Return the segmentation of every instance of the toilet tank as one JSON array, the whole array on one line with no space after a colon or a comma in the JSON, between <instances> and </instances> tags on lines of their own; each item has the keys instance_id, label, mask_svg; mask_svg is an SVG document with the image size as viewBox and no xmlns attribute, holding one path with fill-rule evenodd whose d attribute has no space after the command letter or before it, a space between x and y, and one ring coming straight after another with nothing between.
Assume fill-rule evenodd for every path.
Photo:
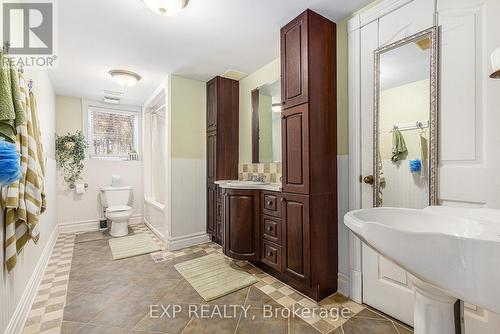
<instances>
[{"instance_id":1,"label":"toilet tank","mask_svg":"<svg viewBox=\"0 0 500 334\"><path fill-rule=\"evenodd\" d=\"M133 188L130 186L125 186L121 187L101 187L101 195L100 197L102 206L105 208L112 206L116 206L131 205L133 200Z\"/></svg>"}]
</instances>

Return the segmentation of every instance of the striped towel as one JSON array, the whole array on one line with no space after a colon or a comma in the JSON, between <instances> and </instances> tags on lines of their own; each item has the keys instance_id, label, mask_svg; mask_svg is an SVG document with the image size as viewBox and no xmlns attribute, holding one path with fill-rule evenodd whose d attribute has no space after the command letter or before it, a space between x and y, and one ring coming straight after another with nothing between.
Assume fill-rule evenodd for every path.
<instances>
[{"instance_id":1,"label":"striped towel","mask_svg":"<svg viewBox=\"0 0 500 334\"><path fill-rule=\"evenodd\" d=\"M25 111L26 123L19 126L17 130L16 146L21 158L21 179L8 186L2 187L0 203L5 213L5 258L7 270L11 272L15 267L18 255L29 240L33 240L36 244L39 239L38 222L40 214L45 211L46 206L43 181L44 175L44 164L39 125L37 115L36 102L32 93L28 90L26 82L21 74L19 77L19 83L23 107Z\"/></svg>"}]
</instances>

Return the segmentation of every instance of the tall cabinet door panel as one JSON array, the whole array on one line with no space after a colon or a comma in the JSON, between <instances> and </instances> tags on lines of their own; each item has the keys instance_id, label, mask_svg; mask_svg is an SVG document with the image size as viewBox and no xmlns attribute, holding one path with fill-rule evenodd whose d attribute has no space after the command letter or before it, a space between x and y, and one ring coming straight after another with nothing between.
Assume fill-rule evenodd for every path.
<instances>
[{"instance_id":1,"label":"tall cabinet door panel","mask_svg":"<svg viewBox=\"0 0 500 334\"><path fill-rule=\"evenodd\" d=\"M216 130L217 126L217 112L218 108L217 103L218 105L217 92L217 77L207 83L207 131L212 131Z\"/></svg>"},{"instance_id":2,"label":"tall cabinet door panel","mask_svg":"<svg viewBox=\"0 0 500 334\"><path fill-rule=\"evenodd\" d=\"M216 177L217 153L217 136L216 132L211 132L207 134L207 177L208 183L212 183L216 181Z\"/></svg>"},{"instance_id":3,"label":"tall cabinet door panel","mask_svg":"<svg viewBox=\"0 0 500 334\"><path fill-rule=\"evenodd\" d=\"M307 12L292 21L281 30L281 49L282 83L282 96L284 109L290 108L308 101L308 52L308 42L307 33L308 19Z\"/></svg>"},{"instance_id":4,"label":"tall cabinet door panel","mask_svg":"<svg viewBox=\"0 0 500 334\"><path fill-rule=\"evenodd\" d=\"M283 191L292 193L309 194L309 135L308 104L302 104L302 105L289 109L283 111L282 116L282 155L283 173L282 177Z\"/></svg>"},{"instance_id":5,"label":"tall cabinet door panel","mask_svg":"<svg viewBox=\"0 0 500 334\"><path fill-rule=\"evenodd\" d=\"M284 235L285 239L284 270L287 275L296 280L308 286L310 285L310 253L309 200L309 196L289 194L284 194L282 202L285 231Z\"/></svg>"},{"instance_id":6,"label":"tall cabinet door panel","mask_svg":"<svg viewBox=\"0 0 500 334\"><path fill-rule=\"evenodd\" d=\"M207 187L207 233L214 234L216 230L216 195L217 197L216 191L217 193L216 186L213 184L208 184Z\"/></svg>"},{"instance_id":7,"label":"tall cabinet door panel","mask_svg":"<svg viewBox=\"0 0 500 334\"><path fill-rule=\"evenodd\" d=\"M260 233L259 208L260 198L259 191L231 190L227 190L224 199L225 216L224 214L225 234L224 244L225 250L225 254L233 258L245 260L258 261L260 258Z\"/></svg>"}]
</instances>

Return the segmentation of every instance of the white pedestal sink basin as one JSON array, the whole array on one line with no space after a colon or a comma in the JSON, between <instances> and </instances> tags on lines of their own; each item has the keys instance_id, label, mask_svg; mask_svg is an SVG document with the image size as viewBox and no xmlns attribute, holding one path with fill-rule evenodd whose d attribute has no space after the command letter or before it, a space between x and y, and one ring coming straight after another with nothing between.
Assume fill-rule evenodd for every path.
<instances>
[{"instance_id":1,"label":"white pedestal sink basin","mask_svg":"<svg viewBox=\"0 0 500 334\"><path fill-rule=\"evenodd\" d=\"M415 334L456 334L454 319L454 305L457 300L466 301L500 314L500 210L486 209L474 209L443 207L429 207L423 210L396 208L377 208L352 211L346 214L344 221L346 226L372 248L407 271L415 292Z\"/></svg>"}]
</instances>

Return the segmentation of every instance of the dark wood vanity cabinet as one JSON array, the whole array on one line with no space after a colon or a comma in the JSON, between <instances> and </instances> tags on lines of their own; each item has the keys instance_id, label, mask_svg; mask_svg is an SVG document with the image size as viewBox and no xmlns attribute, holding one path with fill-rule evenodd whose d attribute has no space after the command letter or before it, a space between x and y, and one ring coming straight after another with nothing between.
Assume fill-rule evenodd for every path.
<instances>
[{"instance_id":1,"label":"dark wood vanity cabinet","mask_svg":"<svg viewBox=\"0 0 500 334\"><path fill-rule=\"evenodd\" d=\"M222 200L220 191L214 182L220 180L232 180L238 178L238 173L239 137L238 133L239 125L239 83L236 81L220 77L216 77L207 83L207 135L206 139L207 165L207 231L211 236L213 241L222 244L224 233L224 227L222 221Z\"/></svg>"},{"instance_id":2,"label":"dark wood vanity cabinet","mask_svg":"<svg viewBox=\"0 0 500 334\"><path fill-rule=\"evenodd\" d=\"M260 190L255 190L225 189L223 194L224 206L224 252L226 255L236 259L252 261L258 261L260 257Z\"/></svg>"}]
</instances>

